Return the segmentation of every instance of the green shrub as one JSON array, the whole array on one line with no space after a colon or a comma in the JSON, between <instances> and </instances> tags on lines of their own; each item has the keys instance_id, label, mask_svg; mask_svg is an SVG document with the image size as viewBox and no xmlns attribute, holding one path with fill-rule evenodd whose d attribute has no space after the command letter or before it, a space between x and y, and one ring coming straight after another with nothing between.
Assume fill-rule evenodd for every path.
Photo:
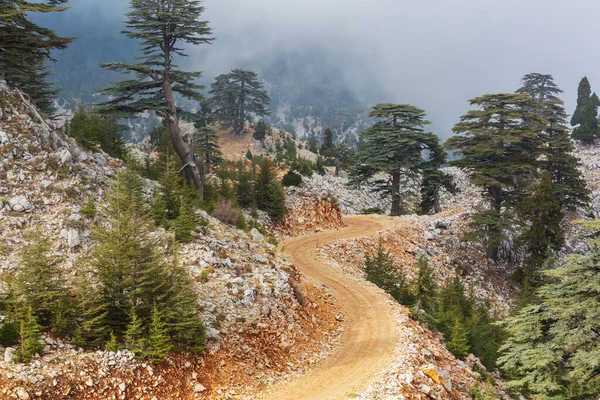
<instances>
[{"instance_id":1,"label":"green shrub","mask_svg":"<svg viewBox=\"0 0 600 400\"><path fill-rule=\"evenodd\" d=\"M283 177L282 182L283 187L298 186L302 183L302 177L300 174L293 172L295 171L289 170Z\"/></svg>"},{"instance_id":2,"label":"green shrub","mask_svg":"<svg viewBox=\"0 0 600 400\"><path fill-rule=\"evenodd\" d=\"M14 346L19 343L19 329L18 324L9 320L5 320L0 327L0 345L7 347Z\"/></svg>"},{"instance_id":3,"label":"green shrub","mask_svg":"<svg viewBox=\"0 0 600 400\"><path fill-rule=\"evenodd\" d=\"M382 214L382 210L378 207L375 207L371 208L363 209L361 212L361 214L365 215L376 214Z\"/></svg>"},{"instance_id":4,"label":"green shrub","mask_svg":"<svg viewBox=\"0 0 600 400\"><path fill-rule=\"evenodd\" d=\"M91 218L95 217L97 212L96 207L95 201L91 198L89 198L87 202L81 207L80 211L83 217L87 218Z\"/></svg>"},{"instance_id":5,"label":"green shrub","mask_svg":"<svg viewBox=\"0 0 600 400\"><path fill-rule=\"evenodd\" d=\"M235 225L238 229L245 230L247 229L247 225L246 220L243 213L240 212L238 216L235 221Z\"/></svg>"}]
</instances>

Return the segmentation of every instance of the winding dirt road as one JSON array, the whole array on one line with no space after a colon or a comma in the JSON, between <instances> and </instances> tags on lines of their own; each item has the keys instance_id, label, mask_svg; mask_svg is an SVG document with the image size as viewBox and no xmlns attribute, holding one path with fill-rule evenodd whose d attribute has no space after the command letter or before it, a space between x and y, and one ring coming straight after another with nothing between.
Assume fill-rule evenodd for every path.
<instances>
[{"instance_id":1,"label":"winding dirt road","mask_svg":"<svg viewBox=\"0 0 600 400\"><path fill-rule=\"evenodd\" d=\"M324 263L316 254L316 248L341 239L365 236L394 226L394 219L387 217L371 216L344 217L344 222L349 225L346 229L306 235L290 239L283 243L286 252L291 258L294 264L312 283L320 285L324 283L333 292L345 315L345 329L336 350L309 372L290 382L282 382L262 398L266 400L336 400L345 399L352 394L361 392L387 364L397 342L397 334L394 327L394 318L384 297L378 292Z\"/></svg>"}]
</instances>

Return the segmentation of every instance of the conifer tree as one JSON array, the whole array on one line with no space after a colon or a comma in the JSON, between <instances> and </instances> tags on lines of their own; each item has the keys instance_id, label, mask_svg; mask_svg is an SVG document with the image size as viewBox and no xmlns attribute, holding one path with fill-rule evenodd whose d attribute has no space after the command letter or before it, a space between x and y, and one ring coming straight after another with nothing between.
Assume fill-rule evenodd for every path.
<instances>
[{"instance_id":1,"label":"conifer tree","mask_svg":"<svg viewBox=\"0 0 600 400\"><path fill-rule=\"evenodd\" d=\"M594 93L592 100L581 109L581 120L580 125L575 128L572 135L573 139L579 140L588 144L592 143L600 134L600 130L598 120L598 106L600 102Z\"/></svg>"},{"instance_id":2,"label":"conifer tree","mask_svg":"<svg viewBox=\"0 0 600 400\"><path fill-rule=\"evenodd\" d=\"M241 135L243 131L245 122L249 120L251 114L260 117L265 116L269 114L268 106L270 102L270 98L267 92L263 89L263 85L255 72L239 69L234 69L229 73L220 75L216 77L214 82L211 86L210 94L212 95L211 103L216 120L220 122L223 127L228 128L234 128L234 135Z\"/></svg>"},{"instance_id":3,"label":"conifer tree","mask_svg":"<svg viewBox=\"0 0 600 400\"><path fill-rule=\"evenodd\" d=\"M131 10L127 15L125 35L139 41L143 56L139 57L137 63L112 62L101 65L108 70L132 74L130 78L98 92L112 98L101 105L100 111L120 114L130 116L151 110L166 121L171 142L184 167L186 178L202 197L204 184L202 166L202 161L195 153L192 135L181 130L180 125L180 117L186 117L192 122L195 116L186 113L177 107L175 94L198 102L203 98L199 90L203 88L194 81L201 76L201 72L186 72L177 68L174 58L185 56L184 46L210 43L213 39L209 37L211 30L208 26L208 22L199 20L205 9L198 0L131 0Z\"/></svg>"},{"instance_id":4,"label":"conifer tree","mask_svg":"<svg viewBox=\"0 0 600 400\"><path fill-rule=\"evenodd\" d=\"M491 369L497 368L497 359L499 355L499 349L506 337L505 333L502 327L498 325L497 320L490 312L491 308L488 301L483 301L477 302L473 299L469 302L475 306L471 311L471 316L468 321L468 335L470 351L478 357L486 368Z\"/></svg>"},{"instance_id":5,"label":"conifer tree","mask_svg":"<svg viewBox=\"0 0 600 400\"><path fill-rule=\"evenodd\" d=\"M20 338L20 346L18 350L18 360L27 364L36 354L41 355L43 354L43 345L40 341L42 337L42 328L39 324L31 306L29 306L21 321Z\"/></svg>"},{"instance_id":6,"label":"conifer tree","mask_svg":"<svg viewBox=\"0 0 600 400\"><path fill-rule=\"evenodd\" d=\"M583 116L584 110L589 103L592 98L592 92L590 83L587 77L585 75L580 82L578 86L578 91L577 106L575 111L571 118L570 125L575 126L581 124L584 120Z\"/></svg>"},{"instance_id":7,"label":"conifer tree","mask_svg":"<svg viewBox=\"0 0 600 400\"><path fill-rule=\"evenodd\" d=\"M525 394L533 394L543 398L594 398L600 391L599 357L600 351L600 342L597 337L600 330L600 270L598 262L600 255L598 236L600 225L597 220L585 223L585 228L592 231L595 240L589 239L590 250L586 254L570 256L565 264L556 266L544 272L549 281L536 292L541 302L522 308L518 314L506 319L504 324L510 336L502 348L503 353L498 362L511 379L507 382L508 386Z\"/></svg>"},{"instance_id":8,"label":"conifer tree","mask_svg":"<svg viewBox=\"0 0 600 400\"><path fill-rule=\"evenodd\" d=\"M198 152L203 158L206 166L206 172L213 172L216 170L223 160L223 155L221 151L221 148L218 142L218 138L214 127L210 126L205 126L196 130L196 135L195 142L197 146Z\"/></svg>"},{"instance_id":9,"label":"conifer tree","mask_svg":"<svg viewBox=\"0 0 600 400\"><path fill-rule=\"evenodd\" d=\"M550 172L545 171L538 185L534 187L531 193L521 205L519 212L522 220L526 223L520 237L520 241L524 244L527 254L524 260L524 267L522 279L526 279L529 284L535 285L535 281L540 278L534 274L541 269L543 263L550 255L550 251L558 251L564 245L564 231L561 225L564 217L560 201L556 196Z\"/></svg>"},{"instance_id":10,"label":"conifer tree","mask_svg":"<svg viewBox=\"0 0 600 400\"><path fill-rule=\"evenodd\" d=\"M122 158L126 155L125 143L122 138L123 129L118 122L117 118L113 115L102 116L93 112L88 112L83 105L80 105L73 116L68 126L67 133L70 136L75 138L80 143L88 148L99 145L101 149L111 156L118 158Z\"/></svg>"},{"instance_id":11,"label":"conifer tree","mask_svg":"<svg viewBox=\"0 0 600 400\"><path fill-rule=\"evenodd\" d=\"M329 128L326 128L323 134L322 145L319 151L320 155L325 156L323 157L328 157L332 154L330 154L334 147L333 131Z\"/></svg>"},{"instance_id":12,"label":"conifer tree","mask_svg":"<svg viewBox=\"0 0 600 400\"><path fill-rule=\"evenodd\" d=\"M587 204L589 200L589 191L580 170L580 160L573 154L574 148L566 123L566 113L561 100L549 100L542 105L541 115L547 122L541 138L544 143L543 152L545 156L540 162L542 169L547 171L551 174L556 196L563 207L569 210L574 210Z\"/></svg>"},{"instance_id":13,"label":"conifer tree","mask_svg":"<svg viewBox=\"0 0 600 400\"><path fill-rule=\"evenodd\" d=\"M285 217L286 211L285 198L285 194L280 184L276 182L271 182L267 187L267 194L265 210L271 219L275 221L282 221Z\"/></svg>"},{"instance_id":14,"label":"conifer tree","mask_svg":"<svg viewBox=\"0 0 600 400\"><path fill-rule=\"evenodd\" d=\"M308 138L308 150L312 152L313 153L318 154L319 150L318 144L319 144L317 136L314 130L311 130L310 134Z\"/></svg>"},{"instance_id":15,"label":"conifer tree","mask_svg":"<svg viewBox=\"0 0 600 400\"><path fill-rule=\"evenodd\" d=\"M579 125L573 132L573 138L584 142L585 143L590 143L600 135L600 130L598 120L598 108L600 105L600 100L596 94L592 93L591 86L587 77L584 77L579 84L578 91L577 107L571 119L571 125L574 126Z\"/></svg>"},{"instance_id":16,"label":"conifer tree","mask_svg":"<svg viewBox=\"0 0 600 400\"><path fill-rule=\"evenodd\" d=\"M193 232L199 221L195 214L191 203L187 196L182 196L180 204L179 214L173 222L173 226L176 240L181 243L186 243L192 241L194 237Z\"/></svg>"},{"instance_id":17,"label":"conifer tree","mask_svg":"<svg viewBox=\"0 0 600 400\"><path fill-rule=\"evenodd\" d=\"M457 358L462 359L468 355L470 349L468 339L468 330L466 329L464 321L457 317L454 322L452 326L449 338L447 343L447 347L450 352L454 354Z\"/></svg>"},{"instance_id":18,"label":"conifer tree","mask_svg":"<svg viewBox=\"0 0 600 400\"><path fill-rule=\"evenodd\" d=\"M125 337L125 345L131 352L140 357L144 357L145 355L147 340L147 336L144 327L143 322L138 316L133 307L130 316L130 320L127 326L124 337ZM111 332L113 335L115 334Z\"/></svg>"},{"instance_id":19,"label":"conifer tree","mask_svg":"<svg viewBox=\"0 0 600 400\"><path fill-rule=\"evenodd\" d=\"M63 277L58 267L59 261L56 257L50 256L50 244L48 238L38 232L31 232L27 236L31 241L22 250L20 256L21 262L19 273L15 276L10 285L14 302L13 307L16 318L24 318L23 314L30 309L43 328L52 328L58 336L66 334L65 318L68 320L69 302L67 291L63 284Z\"/></svg>"},{"instance_id":20,"label":"conifer tree","mask_svg":"<svg viewBox=\"0 0 600 400\"><path fill-rule=\"evenodd\" d=\"M440 168L447 162L446 153L440 145L439 142L432 145L429 151L429 156L427 161L423 163L422 170L421 195L421 214L427 214L432 211L436 213L442 212L441 201L441 191L444 189L453 194L459 190L454 183L452 177L444 172Z\"/></svg>"},{"instance_id":21,"label":"conifer tree","mask_svg":"<svg viewBox=\"0 0 600 400\"><path fill-rule=\"evenodd\" d=\"M422 256L417 259L417 279L415 283L415 303L412 309L417 319L424 322L431 321L431 317L430 313L434 310L437 293L437 286L435 282L434 273L432 269L425 258Z\"/></svg>"},{"instance_id":22,"label":"conifer tree","mask_svg":"<svg viewBox=\"0 0 600 400\"><path fill-rule=\"evenodd\" d=\"M403 177L416 177L423 165L424 161L422 155L423 151L430 149L438 143L438 139L434 134L424 132L424 127L430 123L424 119L425 111L411 105L377 104L369 115L380 120L374 126L360 133L361 141L357 155L357 165L353 173L355 183L370 179L378 172L387 173L390 177L379 189L386 190L391 194L392 199L391 216L400 216L401 206L400 184Z\"/></svg>"},{"instance_id":23,"label":"conifer tree","mask_svg":"<svg viewBox=\"0 0 600 400\"><path fill-rule=\"evenodd\" d=\"M527 94L531 95L534 102L532 111L543 118L545 122L540 133L543 144L541 151L544 156L539 158L539 167L551 173L556 195L563 207L572 210L585 205L588 200L588 190L579 170L580 164L579 159L572 154L574 149L567 125L567 115L562 101L558 97L562 91L554 82L552 75L535 73L526 75L523 79L522 87L518 89L517 93Z\"/></svg>"},{"instance_id":24,"label":"conifer tree","mask_svg":"<svg viewBox=\"0 0 600 400\"><path fill-rule=\"evenodd\" d=\"M244 163L239 163L237 169L237 175L236 179L237 183L236 188L236 197L238 204L242 207L248 207L252 205L255 201L253 189L254 175L253 170L246 170Z\"/></svg>"},{"instance_id":25,"label":"conifer tree","mask_svg":"<svg viewBox=\"0 0 600 400\"><path fill-rule=\"evenodd\" d=\"M492 94L472 99L469 103L478 107L464 115L453 130L457 136L450 138L445 145L447 149L460 151L462 158L451 162L451 164L467 170L472 184L481 187L489 204L489 209L473 215L472 225L476 229L464 237L470 240L480 240L486 245L488 258L497 260L499 256L499 248L512 224L510 220L514 205L535 170L541 146L539 133L545 121L533 111L534 105L531 96L527 94Z\"/></svg>"},{"instance_id":26,"label":"conifer tree","mask_svg":"<svg viewBox=\"0 0 600 400\"><path fill-rule=\"evenodd\" d=\"M261 210L265 210L268 205L269 200L269 196L268 189L271 184L275 182L276 178L273 162L268 158L263 158L260 167L259 171L256 178L254 190L255 194L255 199L257 208Z\"/></svg>"},{"instance_id":27,"label":"conifer tree","mask_svg":"<svg viewBox=\"0 0 600 400\"><path fill-rule=\"evenodd\" d=\"M117 352L120 348L120 346L116 336L115 335L111 330L110 339L106 344L105 347L105 351L110 352Z\"/></svg>"},{"instance_id":28,"label":"conifer tree","mask_svg":"<svg viewBox=\"0 0 600 400\"><path fill-rule=\"evenodd\" d=\"M148 342L148 356L153 363L157 363L162 362L172 348L173 347L170 340L167 327L161 316L156 304L153 307L151 323L149 327Z\"/></svg>"},{"instance_id":29,"label":"conifer tree","mask_svg":"<svg viewBox=\"0 0 600 400\"><path fill-rule=\"evenodd\" d=\"M0 79L6 79L10 86L15 86L25 92L42 111L49 113L54 111L53 98L57 92L47 80L49 73L47 65L47 61L55 61L52 57L52 51L66 48L73 39L60 37L51 30L35 23L31 17L31 13L45 13L65 11L68 7L62 6L69 0L26 1L22 0L3 0L0 5Z\"/></svg>"},{"instance_id":30,"label":"conifer tree","mask_svg":"<svg viewBox=\"0 0 600 400\"><path fill-rule=\"evenodd\" d=\"M406 277L395 263L393 255L389 251L385 251L382 240L380 238L376 252L371 255L367 254L364 265L364 271L366 275L366 279L373 283L384 290L400 303L405 305L409 305L413 299L409 293Z\"/></svg>"},{"instance_id":31,"label":"conifer tree","mask_svg":"<svg viewBox=\"0 0 600 400\"><path fill-rule=\"evenodd\" d=\"M161 187L155 190L153 209L153 216L156 223L163 221L165 227L167 227L166 222L177 218L181 207L181 200L183 183L178 171L178 166L175 158L167 154L163 154L162 173L158 181Z\"/></svg>"},{"instance_id":32,"label":"conifer tree","mask_svg":"<svg viewBox=\"0 0 600 400\"><path fill-rule=\"evenodd\" d=\"M150 323L154 302L163 312L163 320L170 326L169 335L178 348L200 348L204 337L204 329L197 315L196 295L185 272L165 250L164 237L149 234L151 226L142 195L142 185L138 177L129 171L118 176L108 195L104 213L108 218L92 230L96 244L89 257L92 280L85 289L86 293L94 288L84 305L83 320L84 331L91 344L101 344L108 340L112 330L119 337L127 334L134 314L140 319L145 332Z\"/></svg>"},{"instance_id":33,"label":"conifer tree","mask_svg":"<svg viewBox=\"0 0 600 400\"><path fill-rule=\"evenodd\" d=\"M515 92L518 94L527 94L531 95L533 101L539 104L542 104L548 101L559 100L558 96L563 92L555 83L551 74L531 73L525 75L522 79L522 86Z\"/></svg>"}]
</instances>

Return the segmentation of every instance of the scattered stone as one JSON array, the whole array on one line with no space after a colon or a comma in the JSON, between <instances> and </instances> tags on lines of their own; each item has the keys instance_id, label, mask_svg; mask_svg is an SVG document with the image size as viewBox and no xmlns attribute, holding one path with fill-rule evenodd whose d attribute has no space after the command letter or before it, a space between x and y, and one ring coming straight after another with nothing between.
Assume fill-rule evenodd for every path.
<instances>
[{"instance_id":1,"label":"scattered stone","mask_svg":"<svg viewBox=\"0 0 600 400\"><path fill-rule=\"evenodd\" d=\"M263 235L255 228L253 228L249 233L253 241L260 242L264 242L265 239Z\"/></svg>"},{"instance_id":2,"label":"scattered stone","mask_svg":"<svg viewBox=\"0 0 600 400\"><path fill-rule=\"evenodd\" d=\"M206 390L207 390L202 384L198 383L196 383L193 388L193 391L196 393L202 392Z\"/></svg>"},{"instance_id":3,"label":"scattered stone","mask_svg":"<svg viewBox=\"0 0 600 400\"><path fill-rule=\"evenodd\" d=\"M17 196L12 198L11 198L8 203L9 207L14 211L21 212L28 211L32 209L33 209L33 205L23 196Z\"/></svg>"},{"instance_id":4,"label":"scattered stone","mask_svg":"<svg viewBox=\"0 0 600 400\"><path fill-rule=\"evenodd\" d=\"M8 347L5 349L4 356L4 362L11 364L14 362L14 357L15 349L10 347Z\"/></svg>"}]
</instances>

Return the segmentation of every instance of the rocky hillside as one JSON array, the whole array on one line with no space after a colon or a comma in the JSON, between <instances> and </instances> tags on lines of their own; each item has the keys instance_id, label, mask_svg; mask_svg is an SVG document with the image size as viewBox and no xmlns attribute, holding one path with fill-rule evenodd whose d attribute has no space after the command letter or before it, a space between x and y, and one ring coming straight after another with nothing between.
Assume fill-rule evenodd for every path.
<instances>
[{"instance_id":1,"label":"rocky hillside","mask_svg":"<svg viewBox=\"0 0 600 400\"><path fill-rule=\"evenodd\" d=\"M247 233L233 228L199 211L207 226L198 228L193 242L181 246L179 259L195 283L201 314L207 329L207 349L201 358L183 354L171 357L157 366L136 360L130 352L83 352L66 341L44 336L45 354L27 365L13 363L13 348L1 349L4 356L0 364L0 397L26 399L141 398L145 399L230 398L233 393L247 392L305 368L327 352L338 334L337 312L326 290L306 285L290 263L256 230ZM43 120L20 92L11 90L0 81L0 232L0 270L3 278L19 269L19 249L26 243L25 232L33 230L51 237L53 254L61 259L60 265L68 280L75 280L88 251L93 244L89 229L94 220L84 216L80 209L90 198L101 204L112 179L123 166L100 151L82 149L71 139L55 131L52 124ZM154 183L146 180L147 194L151 193Z\"/></svg>"}]
</instances>

